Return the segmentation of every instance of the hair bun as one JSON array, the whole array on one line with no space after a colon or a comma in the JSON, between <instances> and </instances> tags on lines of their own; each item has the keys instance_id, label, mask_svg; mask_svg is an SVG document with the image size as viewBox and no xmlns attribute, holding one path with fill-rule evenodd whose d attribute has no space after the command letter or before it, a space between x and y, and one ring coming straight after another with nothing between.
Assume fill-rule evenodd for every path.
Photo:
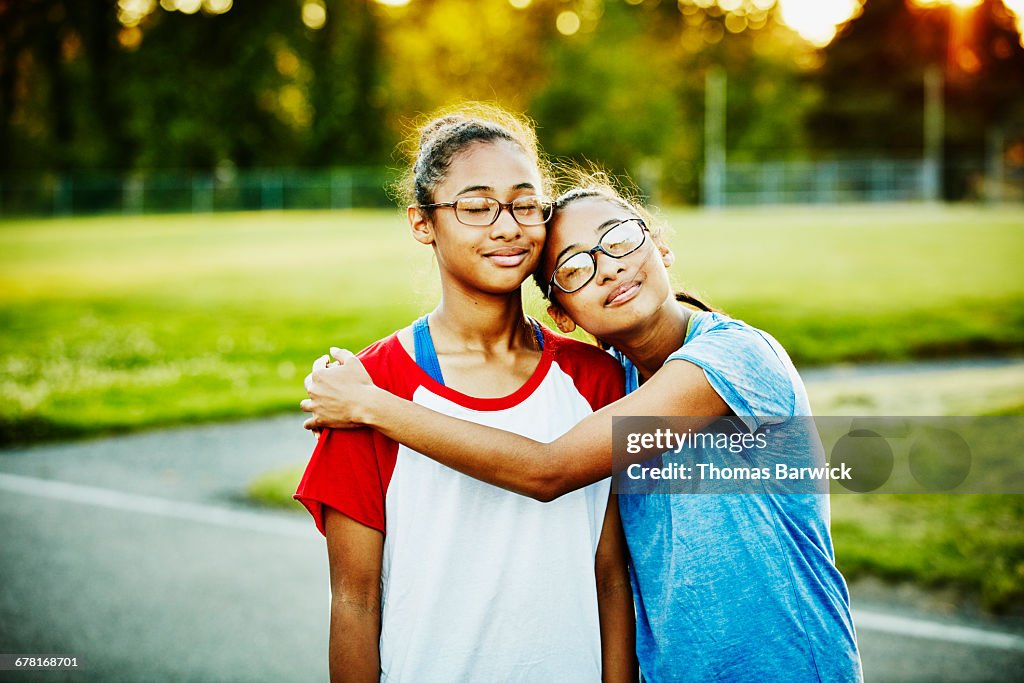
<instances>
[{"instance_id":1,"label":"hair bun","mask_svg":"<svg viewBox=\"0 0 1024 683\"><path fill-rule=\"evenodd\" d=\"M421 149L428 146L433 138L437 136L439 132L447 128L464 124L470 120L464 116L453 114L434 119L425 124L421 129L419 139L419 146Z\"/></svg>"},{"instance_id":2,"label":"hair bun","mask_svg":"<svg viewBox=\"0 0 1024 683\"><path fill-rule=\"evenodd\" d=\"M461 151L473 143L505 140L519 147L539 168L544 192L551 186L551 180L547 165L540 152L533 123L526 117L511 113L496 105L484 103L466 102L446 109L425 120L421 118L410 126L405 140L399 147L409 164L401 179L393 186L393 194L405 205L426 204L433 202L433 190L445 177L452 159Z\"/></svg>"}]
</instances>

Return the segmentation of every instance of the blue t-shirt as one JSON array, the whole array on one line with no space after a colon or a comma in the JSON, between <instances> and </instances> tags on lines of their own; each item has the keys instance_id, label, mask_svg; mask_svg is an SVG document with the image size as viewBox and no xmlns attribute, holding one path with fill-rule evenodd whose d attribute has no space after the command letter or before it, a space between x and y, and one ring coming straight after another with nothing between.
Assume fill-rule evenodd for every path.
<instances>
[{"instance_id":1,"label":"blue t-shirt","mask_svg":"<svg viewBox=\"0 0 1024 683\"><path fill-rule=\"evenodd\" d=\"M637 653L645 681L825 681L830 683L863 680L845 582L835 566L829 527L828 496L807 494L619 494L619 509L631 556L631 575L637 612ZM771 427L770 447L813 450L805 420L786 421L785 417L812 415L803 383L784 350L770 335L722 314L697 312L692 316L684 344L665 361L686 360L702 368L712 387L752 433ZM637 370L627 358L615 353L626 369L627 392L637 388ZM772 456L762 450L756 457Z\"/></svg>"}]
</instances>

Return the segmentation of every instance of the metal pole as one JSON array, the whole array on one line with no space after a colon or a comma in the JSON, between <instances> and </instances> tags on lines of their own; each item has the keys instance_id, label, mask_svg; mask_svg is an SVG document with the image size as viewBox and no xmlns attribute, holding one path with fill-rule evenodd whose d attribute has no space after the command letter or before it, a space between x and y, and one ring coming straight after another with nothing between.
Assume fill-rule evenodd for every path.
<instances>
[{"instance_id":1,"label":"metal pole","mask_svg":"<svg viewBox=\"0 0 1024 683\"><path fill-rule=\"evenodd\" d=\"M931 202L940 201L942 192L944 120L943 97L943 78L942 69L936 65L931 65L925 70L924 79L925 98L924 119L924 147L922 177L922 193L925 200Z\"/></svg>"},{"instance_id":2,"label":"metal pole","mask_svg":"<svg viewBox=\"0 0 1024 683\"><path fill-rule=\"evenodd\" d=\"M330 208L334 209L343 208L345 209L352 208L353 200L353 171L349 169L342 170L336 169L332 171L330 178Z\"/></svg>"},{"instance_id":3,"label":"metal pole","mask_svg":"<svg viewBox=\"0 0 1024 683\"><path fill-rule=\"evenodd\" d=\"M985 185L985 199L991 203L1001 203L1004 198L1003 193L1005 178L1004 156L1005 138L1005 132L1000 126L990 130L988 134L988 165L987 181Z\"/></svg>"},{"instance_id":4,"label":"metal pole","mask_svg":"<svg viewBox=\"0 0 1024 683\"><path fill-rule=\"evenodd\" d=\"M705 131L704 203L706 207L720 207L724 205L724 194L726 167L726 148L725 141L726 119L726 75L722 67L712 67L706 76Z\"/></svg>"}]
</instances>

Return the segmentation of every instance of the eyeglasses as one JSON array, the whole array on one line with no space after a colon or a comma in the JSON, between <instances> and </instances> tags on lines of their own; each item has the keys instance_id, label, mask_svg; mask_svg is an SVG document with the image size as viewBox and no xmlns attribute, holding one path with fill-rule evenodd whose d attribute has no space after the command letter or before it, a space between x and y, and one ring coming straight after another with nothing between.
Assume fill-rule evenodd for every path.
<instances>
[{"instance_id":1,"label":"eyeglasses","mask_svg":"<svg viewBox=\"0 0 1024 683\"><path fill-rule=\"evenodd\" d=\"M635 252L645 243L647 228L642 219L632 218L617 222L600 237L597 245L588 250L577 252L561 262L555 269L549 281L547 295L550 295L552 285L566 293L573 293L583 288L594 278L597 271L596 253L601 252L617 260Z\"/></svg>"},{"instance_id":2,"label":"eyeglasses","mask_svg":"<svg viewBox=\"0 0 1024 683\"><path fill-rule=\"evenodd\" d=\"M523 196L506 203L501 202L491 197L463 197L452 202L436 203L418 206L422 209L426 209L446 207L454 209L456 219L463 224L473 226L490 226L496 222L502 210L507 210L517 223L522 226L542 225L548 221L552 214L552 203L548 199L537 196Z\"/></svg>"}]
</instances>

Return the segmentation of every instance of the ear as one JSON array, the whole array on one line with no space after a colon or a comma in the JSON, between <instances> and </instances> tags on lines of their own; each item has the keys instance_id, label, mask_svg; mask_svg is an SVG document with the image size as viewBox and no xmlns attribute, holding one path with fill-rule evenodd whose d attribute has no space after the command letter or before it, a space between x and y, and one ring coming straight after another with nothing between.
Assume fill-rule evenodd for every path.
<instances>
[{"instance_id":1,"label":"ear","mask_svg":"<svg viewBox=\"0 0 1024 683\"><path fill-rule=\"evenodd\" d=\"M673 251L666 245L658 245L659 251L661 255L663 263L666 268L670 268L675 262L675 256Z\"/></svg>"},{"instance_id":2,"label":"ear","mask_svg":"<svg viewBox=\"0 0 1024 683\"><path fill-rule=\"evenodd\" d=\"M561 307L555 304L551 304L547 309L547 313L552 319L560 331L565 334L571 334L576 328L576 324Z\"/></svg>"},{"instance_id":3,"label":"ear","mask_svg":"<svg viewBox=\"0 0 1024 683\"><path fill-rule=\"evenodd\" d=\"M410 205L407 209L407 217L413 237L419 242L423 244L433 244L435 240L433 225L431 221L424 211L418 207Z\"/></svg>"}]
</instances>

